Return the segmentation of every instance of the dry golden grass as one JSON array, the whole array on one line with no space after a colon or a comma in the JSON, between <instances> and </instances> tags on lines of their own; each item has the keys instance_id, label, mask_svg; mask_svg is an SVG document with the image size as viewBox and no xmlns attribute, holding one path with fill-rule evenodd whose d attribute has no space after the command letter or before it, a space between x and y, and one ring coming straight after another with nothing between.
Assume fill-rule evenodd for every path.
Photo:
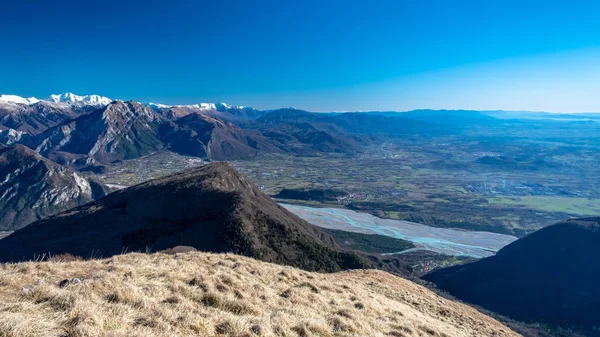
<instances>
[{"instance_id":1,"label":"dry golden grass","mask_svg":"<svg viewBox=\"0 0 600 337\"><path fill-rule=\"evenodd\" d=\"M160 254L126 254L103 260L60 262L34 262L0 265L0 336L264 336L364 336L427 337L440 336L519 336L503 325L467 306L441 298L425 288L384 272L359 270L332 274L311 273L296 269L262 262L240 256L189 252L172 255Z\"/></svg>"}]
</instances>

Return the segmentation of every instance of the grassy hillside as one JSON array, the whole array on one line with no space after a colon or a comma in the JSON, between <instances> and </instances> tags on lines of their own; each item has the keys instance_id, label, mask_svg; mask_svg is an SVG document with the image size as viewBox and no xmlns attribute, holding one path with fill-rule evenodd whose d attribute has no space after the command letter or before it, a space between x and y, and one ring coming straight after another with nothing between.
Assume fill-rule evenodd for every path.
<instances>
[{"instance_id":1,"label":"grassy hillside","mask_svg":"<svg viewBox=\"0 0 600 337\"><path fill-rule=\"evenodd\" d=\"M0 336L245 336L428 336L519 336L496 321L466 306L442 298L422 287L382 271L360 270L330 274L312 273L229 254L214 254L189 252L170 255L160 253L151 255L135 254L120 255L104 260L61 262L33 262L0 265Z\"/></svg>"}]
</instances>

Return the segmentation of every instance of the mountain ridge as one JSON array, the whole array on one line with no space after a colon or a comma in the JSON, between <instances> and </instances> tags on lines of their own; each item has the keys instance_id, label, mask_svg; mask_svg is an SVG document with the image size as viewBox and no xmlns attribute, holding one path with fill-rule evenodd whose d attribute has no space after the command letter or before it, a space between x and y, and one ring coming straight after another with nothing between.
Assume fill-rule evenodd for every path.
<instances>
[{"instance_id":1,"label":"mountain ridge","mask_svg":"<svg viewBox=\"0 0 600 337\"><path fill-rule=\"evenodd\" d=\"M288 211L261 192L255 185L235 171L228 163L217 162L153 180L112 193L101 199L31 224L0 241L0 260L7 262L26 260L37 254L50 253L54 254L67 253L86 257L92 249L105 256L119 254L124 248L133 251L150 249L161 250L180 245L190 246L200 250L216 252L233 252L267 261L296 266L308 270L332 271L364 267L368 264L355 254L340 252L332 237Z\"/></svg>"},{"instance_id":2,"label":"mountain ridge","mask_svg":"<svg viewBox=\"0 0 600 337\"><path fill-rule=\"evenodd\" d=\"M112 99L103 96L92 94L94 95L85 95L81 96L68 92L60 94L53 94L46 98L40 99L33 97L27 98L16 95L10 95L4 94L0 95L0 102L21 104L26 105L31 105L40 102L51 102L56 103L77 104L100 105L106 105L113 101Z\"/></svg>"},{"instance_id":3,"label":"mountain ridge","mask_svg":"<svg viewBox=\"0 0 600 337\"><path fill-rule=\"evenodd\" d=\"M68 92L60 94L52 94L47 100L52 101L56 103L83 104L96 105L106 105L112 102L114 100L109 98L98 95L87 95L81 96Z\"/></svg>"},{"instance_id":4,"label":"mountain ridge","mask_svg":"<svg viewBox=\"0 0 600 337\"><path fill-rule=\"evenodd\" d=\"M563 112L559 113L553 112L522 110L505 110L489 109L485 110L477 109L436 109L418 108L407 110L396 110L382 109L331 111L323 110L313 110L312 113L329 113L333 114L354 113L379 114L386 115L393 114L416 113L425 113L450 114L479 113L490 116L496 116L499 114L507 114L511 116L522 116L522 114L531 114L533 115L546 114L553 116L559 116L562 114L573 116L593 117L600 114L600 112ZM51 102L74 103L85 103L103 105L109 104L113 99L103 96L95 94L77 95L70 92L65 92L60 94L52 94L49 96L41 99L34 97L27 97L11 94L0 94L0 102L6 102L22 104L33 104L42 101ZM207 111L211 110L220 111L224 111L228 109L254 109L243 105L233 105L222 102L208 102L185 104L165 104L149 101L140 103L155 109L182 108L192 108ZM305 111L309 111L299 108L290 107L286 108L255 109L256 111L270 112L283 109Z\"/></svg>"}]
</instances>

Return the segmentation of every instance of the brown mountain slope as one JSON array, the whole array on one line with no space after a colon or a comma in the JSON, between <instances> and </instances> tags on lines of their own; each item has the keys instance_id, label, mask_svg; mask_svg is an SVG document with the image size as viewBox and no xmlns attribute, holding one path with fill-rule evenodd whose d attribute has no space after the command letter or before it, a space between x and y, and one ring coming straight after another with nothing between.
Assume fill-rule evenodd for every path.
<instances>
[{"instance_id":1,"label":"brown mountain slope","mask_svg":"<svg viewBox=\"0 0 600 337\"><path fill-rule=\"evenodd\" d=\"M243 129L231 123L205 113L187 111L180 108L157 112L148 107L132 101L127 102L115 101L102 108L55 126L28 140L16 140L33 148L44 156L61 164L80 169L90 165L107 164L116 160L134 159L164 149L183 154L218 160L248 159L253 158L259 153L281 152L282 150L256 131ZM15 141L8 131L0 135L0 140ZM182 117L175 118L173 114L178 114ZM163 112L169 115L161 115Z\"/></svg>"},{"instance_id":2,"label":"brown mountain slope","mask_svg":"<svg viewBox=\"0 0 600 337\"><path fill-rule=\"evenodd\" d=\"M232 252L261 259L266 261L292 265L309 270L332 271L363 266L363 260L352 254L339 252L332 238L277 204L245 178L241 176L227 163L218 162L210 164L169 176L157 179L113 193L97 201L33 224L0 241L0 261L28 260L37 254L67 252L81 256L87 256L93 251L104 256L116 255L126 249L130 251L147 250L160 250L180 245L191 246L203 251L220 252Z\"/></svg>"},{"instance_id":3,"label":"brown mountain slope","mask_svg":"<svg viewBox=\"0 0 600 337\"><path fill-rule=\"evenodd\" d=\"M80 168L89 165L119 160L135 158L149 154L163 148L158 133L158 128L164 121L151 109L135 102L114 101L105 107L49 129L35 137L32 142L31 147L44 156L62 164Z\"/></svg>"},{"instance_id":4,"label":"brown mountain slope","mask_svg":"<svg viewBox=\"0 0 600 337\"><path fill-rule=\"evenodd\" d=\"M289 267L266 263L237 255L190 252L173 255L157 254L148 255L136 254L119 255L109 259L80 262L46 262L0 265L0 312L0 335L17 337L58 336L212 336L246 337L303 336L434 337L488 337L515 337L519 336L496 321L467 306L440 297L423 287L381 271L361 270L331 274L312 273Z\"/></svg>"},{"instance_id":5,"label":"brown mountain slope","mask_svg":"<svg viewBox=\"0 0 600 337\"><path fill-rule=\"evenodd\" d=\"M252 159L259 153L270 153L282 151L258 132L251 130L242 129L232 123L200 113L193 113L178 119L173 124L177 125L165 133L164 137L167 142L170 150L183 154L209 158L215 160Z\"/></svg>"},{"instance_id":6,"label":"brown mountain slope","mask_svg":"<svg viewBox=\"0 0 600 337\"><path fill-rule=\"evenodd\" d=\"M84 175L70 170L46 159L27 147L18 144L10 147L0 146L0 230L16 230L45 217L86 203L104 196L110 192L109 188L99 182Z\"/></svg>"}]
</instances>

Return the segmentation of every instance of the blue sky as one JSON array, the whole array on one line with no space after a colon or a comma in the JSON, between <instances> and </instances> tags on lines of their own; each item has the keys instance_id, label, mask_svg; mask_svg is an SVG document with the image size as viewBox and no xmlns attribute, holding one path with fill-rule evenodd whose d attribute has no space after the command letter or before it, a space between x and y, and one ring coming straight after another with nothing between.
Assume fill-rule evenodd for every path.
<instances>
[{"instance_id":1,"label":"blue sky","mask_svg":"<svg viewBox=\"0 0 600 337\"><path fill-rule=\"evenodd\" d=\"M80 94L96 93L114 98L177 104L218 101L264 108L292 106L318 111L379 110L407 110L419 108L537 110L556 112L600 111L600 4L594 1L462 0L376 1L338 0L172 1L47 1L32 0L4 3L0 16L0 93L42 97L55 93L68 91Z\"/></svg>"}]
</instances>

